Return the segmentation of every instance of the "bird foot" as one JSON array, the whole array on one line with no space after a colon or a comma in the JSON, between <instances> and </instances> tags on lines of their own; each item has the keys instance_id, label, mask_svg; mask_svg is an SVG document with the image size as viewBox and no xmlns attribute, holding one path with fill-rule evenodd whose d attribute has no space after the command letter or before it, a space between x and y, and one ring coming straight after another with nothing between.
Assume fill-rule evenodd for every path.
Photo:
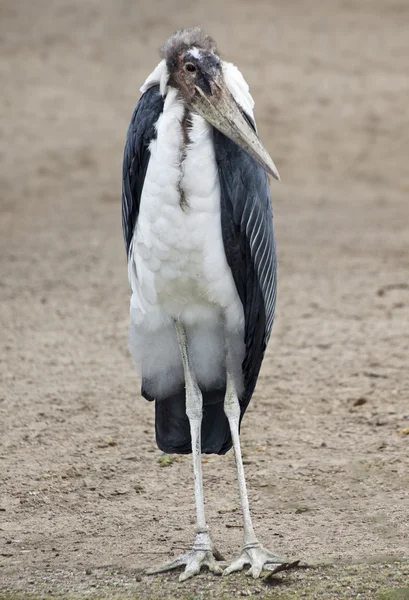
<instances>
[{"instance_id":1,"label":"bird foot","mask_svg":"<svg viewBox=\"0 0 409 600\"><path fill-rule=\"evenodd\" d=\"M252 576L255 579L259 577L263 569L270 571L270 574L295 566L299 561L294 562L292 563L286 559L277 556L267 550L257 541L245 545L239 557L228 567L224 570L223 574L226 575L243 569L245 565L250 565L250 568L247 574Z\"/></svg>"},{"instance_id":2,"label":"bird foot","mask_svg":"<svg viewBox=\"0 0 409 600\"><path fill-rule=\"evenodd\" d=\"M222 575L223 570L217 562L216 558L221 556L213 550L211 540L207 530L198 532L192 549L187 553L174 560L159 567L147 570L146 573L150 575L166 572L185 566L184 570L179 577L179 581L182 582L199 573L203 566L207 567L213 574Z\"/></svg>"}]
</instances>

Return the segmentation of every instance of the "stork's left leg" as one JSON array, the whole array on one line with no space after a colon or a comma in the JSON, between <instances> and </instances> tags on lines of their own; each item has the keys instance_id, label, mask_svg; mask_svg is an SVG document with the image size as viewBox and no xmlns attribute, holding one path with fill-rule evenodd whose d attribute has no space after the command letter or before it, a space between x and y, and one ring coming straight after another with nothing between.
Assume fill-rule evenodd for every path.
<instances>
[{"instance_id":1,"label":"stork's left leg","mask_svg":"<svg viewBox=\"0 0 409 600\"><path fill-rule=\"evenodd\" d=\"M249 505L241 451L239 435L240 407L233 380L228 372L224 410L228 419L231 432L236 463L241 503L243 512L244 538L243 548L239 558L234 561L224 572L226 575L236 571L242 570L246 564L250 565L250 569L248 573L255 578L259 577L263 568L272 571L276 570L277 565L285 565L290 562L283 558L277 556L265 549L257 539L253 528Z\"/></svg>"},{"instance_id":2,"label":"stork's left leg","mask_svg":"<svg viewBox=\"0 0 409 600\"><path fill-rule=\"evenodd\" d=\"M216 574L222 574L222 569L216 562L209 531L205 517L204 500L202 476L201 447L201 430L203 403L202 395L196 380L189 357L185 328L180 321L175 321L175 327L180 349L184 371L186 392L186 412L190 425L192 447L196 509L197 518L196 523L196 537L191 551L175 560L159 568L149 570L147 574L155 574L171 570L185 565L185 571L179 576L179 581L183 581L199 573L202 566L206 566L211 571Z\"/></svg>"}]
</instances>

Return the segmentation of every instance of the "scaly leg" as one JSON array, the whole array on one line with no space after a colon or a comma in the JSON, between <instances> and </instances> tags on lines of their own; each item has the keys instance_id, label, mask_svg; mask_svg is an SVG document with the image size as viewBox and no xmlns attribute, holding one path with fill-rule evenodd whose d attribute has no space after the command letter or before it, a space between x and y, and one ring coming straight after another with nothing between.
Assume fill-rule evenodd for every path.
<instances>
[{"instance_id":1,"label":"scaly leg","mask_svg":"<svg viewBox=\"0 0 409 600\"><path fill-rule=\"evenodd\" d=\"M202 566L207 566L210 571L216 574L222 574L222 569L216 562L213 551L211 539L205 517L202 475L201 448L201 429L203 400L189 358L186 334L183 324L179 321L175 321L175 327L181 353L185 379L186 395L186 413L189 420L191 433L196 507L196 538L191 551L175 560L161 567L147 571L148 574L155 574L171 570L185 565L185 571L179 576L179 581L183 581L200 572Z\"/></svg>"},{"instance_id":2,"label":"scaly leg","mask_svg":"<svg viewBox=\"0 0 409 600\"><path fill-rule=\"evenodd\" d=\"M232 376L227 372L227 382L224 409L226 415L228 419L232 438L237 470L238 482L243 515L244 533L244 538L243 549L240 555L224 572L226 575L238 570L242 570L245 565L249 563L250 567L248 572L254 578L258 578L264 568L270 571L282 570L277 568L277 565L287 565L289 561L275 555L264 548L257 539L253 528L249 505L245 478L240 444L239 431L240 407Z\"/></svg>"}]
</instances>

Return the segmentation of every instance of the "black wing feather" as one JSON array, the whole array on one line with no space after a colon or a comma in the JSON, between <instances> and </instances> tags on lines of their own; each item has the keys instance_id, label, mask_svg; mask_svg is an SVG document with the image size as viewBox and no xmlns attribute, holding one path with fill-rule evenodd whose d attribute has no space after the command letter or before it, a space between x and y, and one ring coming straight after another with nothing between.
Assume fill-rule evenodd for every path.
<instances>
[{"instance_id":1,"label":"black wing feather","mask_svg":"<svg viewBox=\"0 0 409 600\"><path fill-rule=\"evenodd\" d=\"M244 390L240 401L242 416L245 411L253 393L273 324L276 298L276 253L273 226L271 199L267 174L261 166L241 148L218 131L214 129L214 139L216 160L218 167L221 190L221 214L222 234L227 261L230 267L243 306L245 321L245 355L242 365L244 381Z\"/></svg>"},{"instance_id":2,"label":"black wing feather","mask_svg":"<svg viewBox=\"0 0 409 600\"><path fill-rule=\"evenodd\" d=\"M163 110L163 99L159 92L159 86L153 86L142 95L134 111L128 130L126 143L124 151L123 166L122 199L122 222L123 232L126 249L128 256L139 212L140 200L150 156L149 146L152 140L156 138L155 124Z\"/></svg>"}]
</instances>

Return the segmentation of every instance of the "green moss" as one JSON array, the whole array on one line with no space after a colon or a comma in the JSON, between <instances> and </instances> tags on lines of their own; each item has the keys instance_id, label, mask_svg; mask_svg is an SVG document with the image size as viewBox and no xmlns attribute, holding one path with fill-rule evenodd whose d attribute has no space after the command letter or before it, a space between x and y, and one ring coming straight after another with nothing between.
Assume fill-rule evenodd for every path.
<instances>
[{"instance_id":1,"label":"green moss","mask_svg":"<svg viewBox=\"0 0 409 600\"><path fill-rule=\"evenodd\" d=\"M163 454L158 460L159 465L162 467L167 467L172 465L175 461L175 460L172 456L165 454Z\"/></svg>"},{"instance_id":2,"label":"green moss","mask_svg":"<svg viewBox=\"0 0 409 600\"><path fill-rule=\"evenodd\" d=\"M409 600L409 587L404 587L406 588L400 588L382 592L378 597L377 600Z\"/></svg>"}]
</instances>

